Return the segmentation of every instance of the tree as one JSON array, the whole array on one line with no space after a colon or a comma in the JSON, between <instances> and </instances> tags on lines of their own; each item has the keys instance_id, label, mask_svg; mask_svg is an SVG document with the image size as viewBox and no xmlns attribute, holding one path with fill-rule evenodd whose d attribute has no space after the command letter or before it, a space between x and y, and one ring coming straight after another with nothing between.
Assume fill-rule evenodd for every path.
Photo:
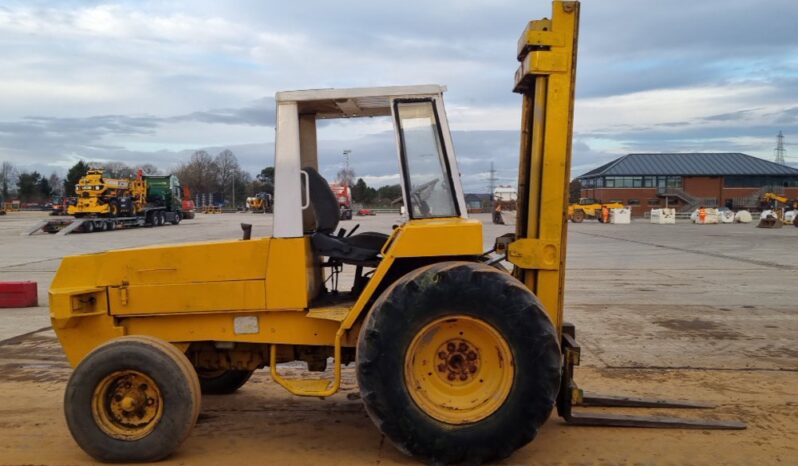
<instances>
[{"instance_id":1,"label":"tree","mask_svg":"<svg viewBox=\"0 0 798 466\"><path fill-rule=\"evenodd\" d=\"M35 196L39 199L49 199L52 194L53 194L53 190L49 182L48 178L40 177L36 184L37 196Z\"/></svg>"},{"instance_id":2,"label":"tree","mask_svg":"<svg viewBox=\"0 0 798 466\"><path fill-rule=\"evenodd\" d=\"M225 149L215 157L214 162L217 168L217 184L218 190L222 192L225 199L237 201L241 199L234 195L235 182L238 181L240 185L240 167L236 157L231 150Z\"/></svg>"},{"instance_id":3,"label":"tree","mask_svg":"<svg viewBox=\"0 0 798 466\"><path fill-rule=\"evenodd\" d=\"M570 182L569 187L569 203L574 203L578 202L581 196L581 187L582 189L581 183L579 179L575 179Z\"/></svg>"},{"instance_id":4,"label":"tree","mask_svg":"<svg viewBox=\"0 0 798 466\"><path fill-rule=\"evenodd\" d=\"M88 164L82 161L79 161L69 169L66 177L63 182L64 190L64 195L69 197L71 196L75 196L75 186L79 181L87 172L89 168Z\"/></svg>"},{"instance_id":5,"label":"tree","mask_svg":"<svg viewBox=\"0 0 798 466\"><path fill-rule=\"evenodd\" d=\"M63 194L63 183L60 177L56 173L52 173L48 180L53 195L57 195L62 196Z\"/></svg>"},{"instance_id":6,"label":"tree","mask_svg":"<svg viewBox=\"0 0 798 466\"><path fill-rule=\"evenodd\" d=\"M154 165L149 163L147 163L140 166L139 167L145 175L156 175L160 174L160 170Z\"/></svg>"},{"instance_id":7,"label":"tree","mask_svg":"<svg viewBox=\"0 0 798 466\"><path fill-rule=\"evenodd\" d=\"M377 191L377 196L381 204L389 204L393 201L402 196L401 186L398 184L394 185L388 185L380 187Z\"/></svg>"},{"instance_id":8,"label":"tree","mask_svg":"<svg viewBox=\"0 0 798 466\"><path fill-rule=\"evenodd\" d=\"M358 178L357 182L354 185L351 189L351 193L353 202L362 203L366 202L364 200L368 186L362 178Z\"/></svg>"},{"instance_id":9,"label":"tree","mask_svg":"<svg viewBox=\"0 0 798 466\"><path fill-rule=\"evenodd\" d=\"M202 149L193 153L188 161L180 164L175 172L183 185L187 185L194 193L211 193L215 191L216 185L216 174L217 168L212 156Z\"/></svg>"},{"instance_id":10,"label":"tree","mask_svg":"<svg viewBox=\"0 0 798 466\"><path fill-rule=\"evenodd\" d=\"M17 171L13 164L7 161L3 161L0 165L0 194L5 201L11 196L12 188L16 183Z\"/></svg>"},{"instance_id":11,"label":"tree","mask_svg":"<svg viewBox=\"0 0 798 466\"><path fill-rule=\"evenodd\" d=\"M274 180L274 176L275 170L273 166L268 166L261 170L261 171L257 176L257 180L263 183L269 183L273 184Z\"/></svg>"},{"instance_id":12,"label":"tree","mask_svg":"<svg viewBox=\"0 0 798 466\"><path fill-rule=\"evenodd\" d=\"M123 162L111 161L113 162L106 162L102 163L94 162L90 162L89 166L102 169L104 178L123 179L132 177L135 173L135 170Z\"/></svg>"},{"instance_id":13,"label":"tree","mask_svg":"<svg viewBox=\"0 0 798 466\"><path fill-rule=\"evenodd\" d=\"M351 186L355 178L355 173L353 169L348 167L344 167L339 170L336 175L336 182L341 185Z\"/></svg>"},{"instance_id":14,"label":"tree","mask_svg":"<svg viewBox=\"0 0 798 466\"><path fill-rule=\"evenodd\" d=\"M19 198L23 202L30 202L39 199L38 184L42 176L38 172L34 171L29 173L25 172L20 173L17 180L17 186Z\"/></svg>"}]
</instances>

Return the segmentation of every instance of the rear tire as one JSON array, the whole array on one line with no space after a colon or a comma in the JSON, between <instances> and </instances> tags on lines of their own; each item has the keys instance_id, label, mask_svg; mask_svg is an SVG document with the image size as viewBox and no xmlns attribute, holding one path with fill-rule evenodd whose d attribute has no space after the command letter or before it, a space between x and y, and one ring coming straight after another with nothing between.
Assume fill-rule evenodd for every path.
<instances>
[{"instance_id":1,"label":"rear tire","mask_svg":"<svg viewBox=\"0 0 798 466\"><path fill-rule=\"evenodd\" d=\"M573 223L582 223L585 217L585 214L583 210L575 210L573 214L571 219Z\"/></svg>"},{"instance_id":2,"label":"rear tire","mask_svg":"<svg viewBox=\"0 0 798 466\"><path fill-rule=\"evenodd\" d=\"M197 369L197 373L202 393L205 394L214 394L218 395L227 394L232 394L240 388L249 380L254 371L242 370L209 371L201 369Z\"/></svg>"},{"instance_id":3,"label":"rear tire","mask_svg":"<svg viewBox=\"0 0 798 466\"><path fill-rule=\"evenodd\" d=\"M561 359L556 331L535 296L510 275L483 264L460 262L444 262L419 269L401 278L382 293L367 316L359 338L357 352L357 377L366 410L379 429L400 450L429 463L448 464L467 461L474 464L505 458L532 440L550 415L558 394L561 375Z\"/></svg>"},{"instance_id":4,"label":"rear tire","mask_svg":"<svg viewBox=\"0 0 798 466\"><path fill-rule=\"evenodd\" d=\"M156 338L140 336L127 336L114 339L96 348L79 363L68 382L64 400L64 407L67 424L74 439L83 450L97 460L108 462L148 462L160 460L172 453L188 436L198 417L200 405L200 389L196 374L186 356L172 345Z\"/></svg>"},{"instance_id":5,"label":"rear tire","mask_svg":"<svg viewBox=\"0 0 798 466\"><path fill-rule=\"evenodd\" d=\"M95 227L93 221L89 221L84 224L84 229L83 227L84 232L89 233L93 233L95 229Z\"/></svg>"}]
</instances>

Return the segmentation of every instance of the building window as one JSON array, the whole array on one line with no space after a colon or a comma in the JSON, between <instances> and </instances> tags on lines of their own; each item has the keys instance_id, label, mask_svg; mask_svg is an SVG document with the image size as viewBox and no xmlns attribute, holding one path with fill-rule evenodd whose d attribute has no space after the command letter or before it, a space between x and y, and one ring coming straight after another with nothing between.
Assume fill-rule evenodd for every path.
<instances>
[{"instance_id":1,"label":"building window","mask_svg":"<svg viewBox=\"0 0 798 466\"><path fill-rule=\"evenodd\" d=\"M751 175L753 176L728 176L724 177L724 187L734 188L743 187L757 188L769 186L790 187L798 187L798 176L793 177L787 176L769 176L763 175L757 176Z\"/></svg>"},{"instance_id":2,"label":"building window","mask_svg":"<svg viewBox=\"0 0 798 466\"><path fill-rule=\"evenodd\" d=\"M643 187L647 188L651 188L655 187L655 185L656 177L650 176L645 176L647 177L643 177Z\"/></svg>"},{"instance_id":3,"label":"building window","mask_svg":"<svg viewBox=\"0 0 798 466\"><path fill-rule=\"evenodd\" d=\"M648 198L647 204L650 206L657 206L661 205L661 199L659 198L650 198L649 200Z\"/></svg>"},{"instance_id":4,"label":"building window","mask_svg":"<svg viewBox=\"0 0 798 466\"><path fill-rule=\"evenodd\" d=\"M668 176L667 179L667 187L672 188L681 188L682 186L682 177L680 176Z\"/></svg>"},{"instance_id":5,"label":"building window","mask_svg":"<svg viewBox=\"0 0 798 466\"><path fill-rule=\"evenodd\" d=\"M606 203L619 203L623 204L623 200L619 199L611 199Z\"/></svg>"},{"instance_id":6,"label":"building window","mask_svg":"<svg viewBox=\"0 0 798 466\"><path fill-rule=\"evenodd\" d=\"M614 188L615 186L615 178L617 177L605 177L605 186L609 188Z\"/></svg>"},{"instance_id":7,"label":"building window","mask_svg":"<svg viewBox=\"0 0 798 466\"><path fill-rule=\"evenodd\" d=\"M602 177L598 177L600 178L596 178L596 187L600 188L603 187L604 187L604 178Z\"/></svg>"},{"instance_id":8,"label":"building window","mask_svg":"<svg viewBox=\"0 0 798 466\"><path fill-rule=\"evenodd\" d=\"M639 199L628 199L627 204L625 205L634 206L640 205L640 203Z\"/></svg>"}]
</instances>

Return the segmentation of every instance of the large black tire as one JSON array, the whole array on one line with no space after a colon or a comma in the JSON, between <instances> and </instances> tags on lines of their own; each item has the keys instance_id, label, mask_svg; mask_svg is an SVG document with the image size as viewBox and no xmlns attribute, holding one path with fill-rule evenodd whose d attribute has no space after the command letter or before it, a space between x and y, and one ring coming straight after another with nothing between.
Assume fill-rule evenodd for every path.
<instances>
[{"instance_id":1,"label":"large black tire","mask_svg":"<svg viewBox=\"0 0 798 466\"><path fill-rule=\"evenodd\" d=\"M108 216L114 218L119 216L120 212L120 208L119 201L115 199L113 199L109 201L109 212Z\"/></svg>"},{"instance_id":2,"label":"large black tire","mask_svg":"<svg viewBox=\"0 0 798 466\"><path fill-rule=\"evenodd\" d=\"M68 382L64 400L64 408L68 427L74 439L83 450L97 460L108 462L148 462L160 460L172 453L186 438L196 422L200 407L200 388L196 373L185 355L172 345L156 338L141 336L127 336L114 339L96 348L79 363ZM160 407L160 417L146 423L143 431L126 430L119 425L136 423L135 415L141 422L141 407L124 419L113 415L111 406L127 400L120 393L126 389L132 395L124 394L144 407L151 406ZM130 387L131 374L143 374L154 383L155 389L145 384ZM157 395L142 401L140 390L155 390ZM102 387L110 387L106 392Z\"/></svg>"},{"instance_id":3,"label":"large black tire","mask_svg":"<svg viewBox=\"0 0 798 466\"><path fill-rule=\"evenodd\" d=\"M214 394L218 395L227 394L232 394L240 388L249 380L254 371L242 370L226 370L222 372L216 371L205 371L201 369L197 369L201 390L203 394Z\"/></svg>"},{"instance_id":4,"label":"large black tire","mask_svg":"<svg viewBox=\"0 0 798 466\"><path fill-rule=\"evenodd\" d=\"M176 211L172 220L171 219L171 223L174 225L178 225L180 223L181 219L181 213L178 211Z\"/></svg>"},{"instance_id":5,"label":"large black tire","mask_svg":"<svg viewBox=\"0 0 798 466\"><path fill-rule=\"evenodd\" d=\"M466 462L474 464L505 458L532 440L550 415L558 393L561 376L561 359L556 331L535 296L512 276L483 264L464 262L445 262L421 268L401 278L382 293L366 317L358 342L357 355L357 375L362 398L368 413L379 429L400 450L429 463L446 464ZM498 408L485 418L469 423L449 423L439 421L423 410L410 393L407 384L407 351L418 339L416 335L431 324L464 315L488 324L503 337L511 351L514 371L510 390ZM429 375L433 374L437 362L431 364Z\"/></svg>"},{"instance_id":6,"label":"large black tire","mask_svg":"<svg viewBox=\"0 0 798 466\"><path fill-rule=\"evenodd\" d=\"M83 226L83 231L86 233L92 233L95 231L95 227L94 222L90 220L86 222Z\"/></svg>"}]
</instances>

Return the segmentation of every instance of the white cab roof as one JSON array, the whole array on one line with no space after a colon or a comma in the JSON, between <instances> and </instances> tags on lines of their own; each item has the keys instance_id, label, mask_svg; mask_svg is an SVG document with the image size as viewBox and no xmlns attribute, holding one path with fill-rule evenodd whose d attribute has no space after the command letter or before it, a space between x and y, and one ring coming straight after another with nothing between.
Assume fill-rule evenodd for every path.
<instances>
[{"instance_id":1,"label":"white cab roof","mask_svg":"<svg viewBox=\"0 0 798 466\"><path fill-rule=\"evenodd\" d=\"M394 98L414 98L427 97L439 95L446 91L446 86L432 85L393 86L383 87L337 89L320 89L289 91L278 92L275 97L278 104L286 102L297 102L299 114L314 114L320 119L380 116L391 116L390 100Z\"/></svg>"}]
</instances>

